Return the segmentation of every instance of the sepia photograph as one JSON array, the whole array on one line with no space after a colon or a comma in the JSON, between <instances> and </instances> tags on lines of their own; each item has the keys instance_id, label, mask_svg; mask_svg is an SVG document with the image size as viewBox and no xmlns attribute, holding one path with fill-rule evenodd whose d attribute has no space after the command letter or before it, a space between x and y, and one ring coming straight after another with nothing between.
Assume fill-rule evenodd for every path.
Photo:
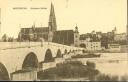
<instances>
[{"instance_id":1,"label":"sepia photograph","mask_svg":"<svg viewBox=\"0 0 128 82\"><path fill-rule=\"evenodd\" d=\"M127 0L0 0L0 81L113 81L128 81L128 38L127 7Z\"/></svg>"}]
</instances>

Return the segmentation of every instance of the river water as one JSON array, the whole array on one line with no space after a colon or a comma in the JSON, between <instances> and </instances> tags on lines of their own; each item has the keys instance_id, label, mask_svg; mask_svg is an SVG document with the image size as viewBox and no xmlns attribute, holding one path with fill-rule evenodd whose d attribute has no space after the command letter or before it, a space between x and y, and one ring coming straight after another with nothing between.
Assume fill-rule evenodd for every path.
<instances>
[{"instance_id":1,"label":"river water","mask_svg":"<svg viewBox=\"0 0 128 82\"><path fill-rule=\"evenodd\" d=\"M101 57L97 58L81 58L75 59L81 61L85 64L86 64L86 61L91 61L95 63L96 65L96 69L97 69L102 73L108 74L111 75L118 75L119 76L128 75L128 53L100 53L101 55Z\"/></svg>"}]
</instances>

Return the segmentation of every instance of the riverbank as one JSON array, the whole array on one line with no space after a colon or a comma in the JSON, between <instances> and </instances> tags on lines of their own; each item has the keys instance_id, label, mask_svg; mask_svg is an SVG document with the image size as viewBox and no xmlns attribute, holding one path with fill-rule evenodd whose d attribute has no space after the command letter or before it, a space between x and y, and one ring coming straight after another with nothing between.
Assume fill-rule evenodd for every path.
<instances>
[{"instance_id":1,"label":"riverbank","mask_svg":"<svg viewBox=\"0 0 128 82\"><path fill-rule=\"evenodd\" d=\"M99 72L96 68L95 70L95 64L90 62L87 62L87 65L84 65L82 62L78 61L65 61L65 62L57 64L56 67L50 68L46 70L40 71L38 73L38 79L43 80L62 80L66 79L64 80L68 79L67 80L71 79L75 78L73 79L79 78L77 79L82 78L84 79L82 80L89 80L94 78Z\"/></svg>"},{"instance_id":2,"label":"riverbank","mask_svg":"<svg viewBox=\"0 0 128 82\"><path fill-rule=\"evenodd\" d=\"M82 62L78 61L70 60L72 61L66 61L62 63L57 64L57 66L43 71L39 71L37 75L38 75L38 79L40 80L47 81L127 81L128 79L128 75L121 76L121 77L117 75L105 74L101 72L97 69L96 68L96 64L92 62L88 61L87 61L85 66Z\"/></svg>"},{"instance_id":3,"label":"riverbank","mask_svg":"<svg viewBox=\"0 0 128 82\"><path fill-rule=\"evenodd\" d=\"M104 50L92 51L86 50L81 51L84 53L91 53L89 52L94 53L128 53L128 51L114 51Z\"/></svg>"}]
</instances>

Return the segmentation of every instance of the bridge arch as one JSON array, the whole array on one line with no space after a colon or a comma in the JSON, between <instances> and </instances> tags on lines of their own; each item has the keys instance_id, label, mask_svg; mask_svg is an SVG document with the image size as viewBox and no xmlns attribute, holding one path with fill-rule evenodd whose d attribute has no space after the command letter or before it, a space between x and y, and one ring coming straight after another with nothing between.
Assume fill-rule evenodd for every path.
<instances>
[{"instance_id":1,"label":"bridge arch","mask_svg":"<svg viewBox=\"0 0 128 82\"><path fill-rule=\"evenodd\" d=\"M45 62L53 62L54 61L54 57L53 57L51 49L47 49L45 54L44 61Z\"/></svg>"},{"instance_id":2,"label":"bridge arch","mask_svg":"<svg viewBox=\"0 0 128 82\"><path fill-rule=\"evenodd\" d=\"M8 71L7 70L5 66L0 62L0 80L10 80Z\"/></svg>"},{"instance_id":3,"label":"bridge arch","mask_svg":"<svg viewBox=\"0 0 128 82\"><path fill-rule=\"evenodd\" d=\"M31 52L25 57L25 58L22 65L22 69L27 69L38 68L38 59L35 53Z\"/></svg>"},{"instance_id":4,"label":"bridge arch","mask_svg":"<svg viewBox=\"0 0 128 82\"><path fill-rule=\"evenodd\" d=\"M63 57L63 56L60 49L58 49L57 52L56 58L60 58Z\"/></svg>"}]
</instances>

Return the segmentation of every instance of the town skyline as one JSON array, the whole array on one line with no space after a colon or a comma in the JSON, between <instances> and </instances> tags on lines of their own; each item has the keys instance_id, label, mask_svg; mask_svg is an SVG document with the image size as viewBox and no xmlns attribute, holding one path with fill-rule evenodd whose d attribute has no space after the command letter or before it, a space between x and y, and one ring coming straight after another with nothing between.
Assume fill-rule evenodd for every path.
<instances>
[{"instance_id":1,"label":"town skyline","mask_svg":"<svg viewBox=\"0 0 128 82\"><path fill-rule=\"evenodd\" d=\"M127 11L127 0L3 0L5 1L0 0L0 81L7 81L5 80L12 81L51 81L82 81L128 81L128 34Z\"/></svg>"},{"instance_id":2,"label":"town skyline","mask_svg":"<svg viewBox=\"0 0 128 82\"><path fill-rule=\"evenodd\" d=\"M46 1L37 0L39 1L31 0L33 1L28 0L24 1L19 1L19 4L16 4L15 5L15 1L18 2L18 1L14 0L12 3L10 0L5 0L5 1L1 8L2 9L2 13L1 18L2 16L1 23L2 21L1 29L2 35L6 33L6 34L10 36L17 37L20 30L20 28L26 28L30 27L35 23L36 26L39 27L43 27L48 26L48 22L47 24L49 14L50 6L51 1L54 4L55 8L55 12L58 30L69 29L74 29L77 24L80 34L90 33L92 30L104 32L108 32L114 29L116 25L117 29L118 34L119 33L126 32L127 18L126 13L126 0L122 0L104 1L99 0L95 1L98 3L92 3L92 0L80 1L66 0L58 1L57 3L57 0ZM25 7L29 9L20 10L16 10L12 9L15 7ZM35 7L39 8L40 7L44 8L45 9L31 10L28 8ZM109 13L105 14L105 13L109 11ZM100 5L98 6L99 3L97 2L100 2ZM86 9L81 9L83 7ZM102 9L101 7L102 5Z\"/></svg>"}]
</instances>

